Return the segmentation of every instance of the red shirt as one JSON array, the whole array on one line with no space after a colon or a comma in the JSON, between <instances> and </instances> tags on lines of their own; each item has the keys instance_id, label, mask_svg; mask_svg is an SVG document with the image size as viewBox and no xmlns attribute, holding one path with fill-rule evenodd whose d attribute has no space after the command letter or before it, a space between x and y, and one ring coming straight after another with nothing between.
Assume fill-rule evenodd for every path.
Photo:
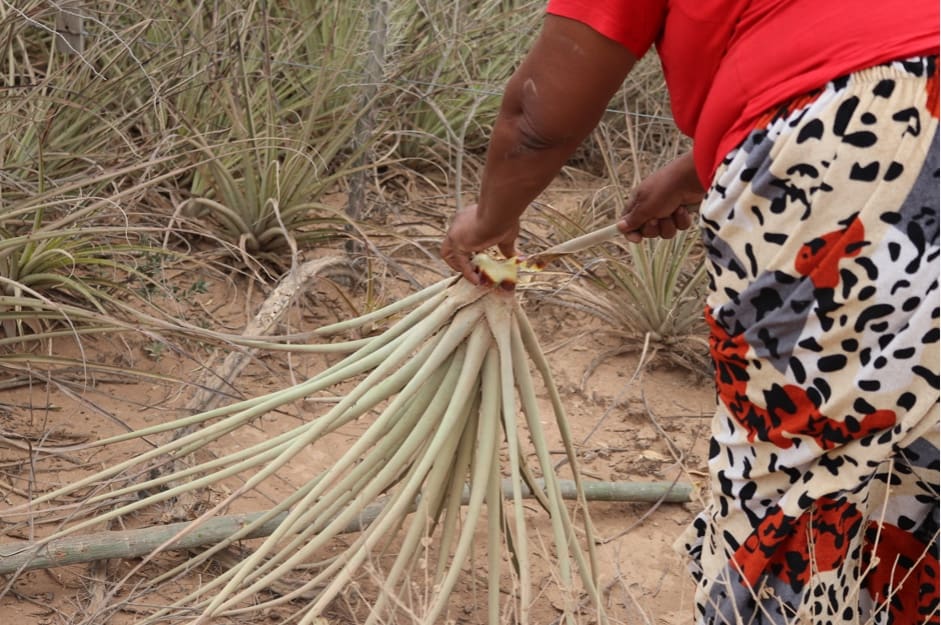
<instances>
[{"instance_id":1,"label":"red shirt","mask_svg":"<svg viewBox=\"0 0 941 625\"><path fill-rule=\"evenodd\" d=\"M548 13L584 22L602 35L622 44L640 59L654 42L663 67L675 121L680 130L693 138L698 177L707 185L723 157L746 137L763 113L776 104L819 87L834 78L890 60L939 52L939 8L937 0L863 0L853 1L827 0L549 0Z\"/></svg>"}]
</instances>

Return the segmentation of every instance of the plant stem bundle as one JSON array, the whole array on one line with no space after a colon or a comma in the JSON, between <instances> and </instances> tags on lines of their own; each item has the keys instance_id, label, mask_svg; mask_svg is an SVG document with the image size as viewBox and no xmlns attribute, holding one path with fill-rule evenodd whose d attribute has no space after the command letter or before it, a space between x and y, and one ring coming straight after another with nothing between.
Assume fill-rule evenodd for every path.
<instances>
[{"instance_id":1,"label":"plant stem bundle","mask_svg":"<svg viewBox=\"0 0 941 625\"><path fill-rule=\"evenodd\" d=\"M591 528L586 514L582 548L553 469L530 365L543 380L568 459L575 467L575 455L561 402L534 332L512 292L448 279L375 313L321 329L319 335L336 334L409 311L384 332L366 341L350 341L351 355L297 386L100 442L104 445L200 424L202 428L31 502L32 511L67 494L98 487L194 452L261 415L317 392L356 382L330 410L300 426L224 456L82 499L84 507L135 494L131 501L70 526L51 540L239 475L248 476L243 485L212 510L190 524L191 529L288 464L301 461L300 452L326 444L325 436L359 419L366 428L333 465L308 480L276 505L216 544L156 579L155 584L186 572L280 515L284 520L246 558L147 620L153 623L182 611L200 614L195 623L206 623L215 616L243 614L303 599L300 623L311 624L362 571L380 571L381 579L366 625L381 622L402 605L401 598L412 591L416 574L424 580L421 623L440 623L465 563L486 535L488 621L494 625L507 620L529 623L534 590L524 497L533 494L550 516L556 578L563 598L564 622L574 622L587 593L594 621L605 622L599 599ZM362 511L379 500L384 505L376 518L344 549L314 567L310 567ZM264 592L303 566L308 572L305 582L275 597ZM504 605L500 589L514 588L515 601ZM575 484L582 509L586 502L575 470ZM535 472L524 460L532 454L537 459Z\"/></svg>"}]
</instances>

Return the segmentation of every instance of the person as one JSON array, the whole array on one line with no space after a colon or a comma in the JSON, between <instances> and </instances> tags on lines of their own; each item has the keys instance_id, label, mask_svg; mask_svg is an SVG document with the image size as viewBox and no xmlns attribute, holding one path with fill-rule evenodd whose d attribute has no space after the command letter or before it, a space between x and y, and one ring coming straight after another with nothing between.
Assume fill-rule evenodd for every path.
<instances>
[{"instance_id":1,"label":"person","mask_svg":"<svg viewBox=\"0 0 941 625\"><path fill-rule=\"evenodd\" d=\"M697 623L810 623L938 623L939 315L938 5L935 1L739 0L550 0L538 38L507 84L491 136L477 201L457 211L441 245L441 257L468 280L478 283L470 258L493 245L506 257L515 256L520 217L598 122L607 104L637 60L656 44L678 128L693 138L693 150L645 178L631 195L618 227L629 240L673 236L693 223L686 206L697 203L711 282L705 308L718 398L709 449L710 501L676 545L691 558Z\"/></svg>"}]
</instances>

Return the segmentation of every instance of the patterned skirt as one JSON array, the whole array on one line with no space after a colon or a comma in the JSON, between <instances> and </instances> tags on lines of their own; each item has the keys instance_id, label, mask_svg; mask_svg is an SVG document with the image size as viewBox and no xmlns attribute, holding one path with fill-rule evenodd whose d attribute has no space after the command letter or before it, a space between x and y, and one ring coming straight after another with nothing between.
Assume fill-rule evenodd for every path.
<instances>
[{"instance_id":1,"label":"patterned skirt","mask_svg":"<svg viewBox=\"0 0 941 625\"><path fill-rule=\"evenodd\" d=\"M719 400L709 451L712 500L676 546L689 555L696 584L697 623L736 624L832 623L913 625L939 622L939 196L938 81L936 56L889 63L841 78L772 112L722 164L702 206L701 217L710 266L711 288L706 311Z\"/></svg>"}]
</instances>

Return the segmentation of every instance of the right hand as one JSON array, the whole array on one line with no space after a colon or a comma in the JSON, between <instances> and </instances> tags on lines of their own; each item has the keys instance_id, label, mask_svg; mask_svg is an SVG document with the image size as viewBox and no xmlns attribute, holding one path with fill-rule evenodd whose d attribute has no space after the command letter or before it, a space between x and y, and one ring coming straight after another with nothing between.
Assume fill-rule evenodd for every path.
<instances>
[{"instance_id":1,"label":"right hand","mask_svg":"<svg viewBox=\"0 0 941 625\"><path fill-rule=\"evenodd\" d=\"M476 285L482 282L473 265L472 259L475 254L495 245L507 259L516 256L515 242L519 232L519 219L514 219L497 232L485 227L479 218L476 203L462 207L457 211L441 245L440 255L450 267L460 272L467 280Z\"/></svg>"},{"instance_id":2,"label":"right hand","mask_svg":"<svg viewBox=\"0 0 941 625\"><path fill-rule=\"evenodd\" d=\"M642 180L640 184L631 192L623 215L618 224L619 229L630 242L638 243L644 238L660 237L666 239L673 238L678 231L689 229L694 221L688 207L698 205L704 197L704 192L697 176L691 153L687 153L657 170Z\"/></svg>"}]
</instances>

